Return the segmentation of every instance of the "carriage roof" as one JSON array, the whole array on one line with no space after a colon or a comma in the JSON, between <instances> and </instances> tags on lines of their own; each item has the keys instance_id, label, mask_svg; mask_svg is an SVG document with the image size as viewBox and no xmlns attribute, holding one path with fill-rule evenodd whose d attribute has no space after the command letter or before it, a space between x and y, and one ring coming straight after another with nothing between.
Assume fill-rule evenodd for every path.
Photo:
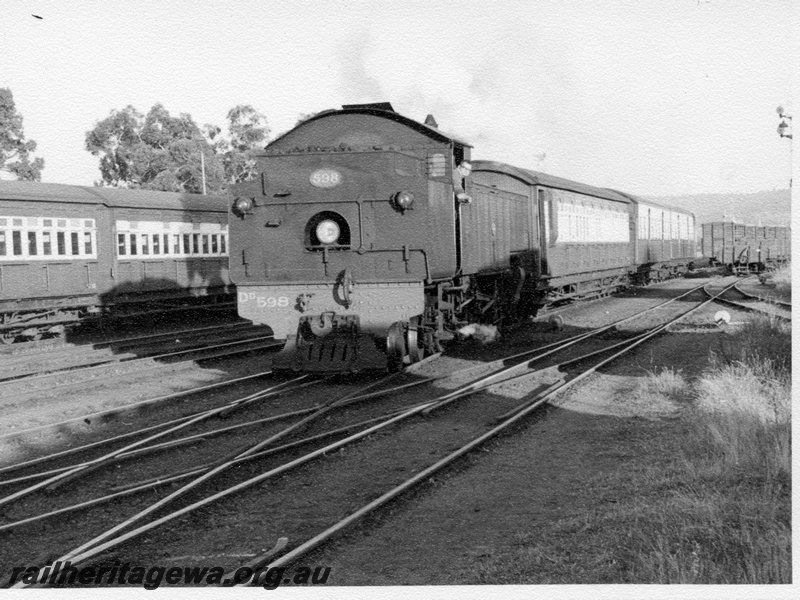
<instances>
[{"instance_id":1,"label":"carriage roof","mask_svg":"<svg viewBox=\"0 0 800 600\"><path fill-rule=\"evenodd\" d=\"M219 196L121 188L84 186L23 181L0 181L0 200L9 200L33 202L75 204L86 204L103 205L109 207L158 209L221 212L227 212L227 200Z\"/></svg>"}]
</instances>

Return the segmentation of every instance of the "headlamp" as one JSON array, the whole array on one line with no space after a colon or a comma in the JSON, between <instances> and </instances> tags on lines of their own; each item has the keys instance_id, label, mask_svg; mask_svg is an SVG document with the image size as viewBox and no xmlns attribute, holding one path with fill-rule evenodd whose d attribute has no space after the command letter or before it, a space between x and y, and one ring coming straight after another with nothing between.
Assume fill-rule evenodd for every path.
<instances>
[{"instance_id":1,"label":"headlamp","mask_svg":"<svg viewBox=\"0 0 800 600\"><path fill-rule=\"evenodd\" d=\"M401 211L404 211L410 208L413 204L414 200L414 196L412 192L403 190L396 193L393 198L392 201L395 207Z\"/></svg>"},{"instance_id":2,"label":"headlamp","mask_svg":"<svg viewBox=\"0 0 800 600\"><path fill-rule=\"evenodd\" d=\"M237 198L234 202L232 209L234 213L239 216L243 216L252 212L254 204L250 198Z\"/></svg>"},{"instance_id":3,"label":"headlamp","mask_svg":"<svg viewBox=\"0 0 800 600\"><path fill-rule=\"evenodd\" d=\"M318 224L315 231L316 236L320 243L327 245L333 244L338 241L340 234L340 228L338 224L332 220L328 219L325 219Z\"/></svg>"}]
</instances>

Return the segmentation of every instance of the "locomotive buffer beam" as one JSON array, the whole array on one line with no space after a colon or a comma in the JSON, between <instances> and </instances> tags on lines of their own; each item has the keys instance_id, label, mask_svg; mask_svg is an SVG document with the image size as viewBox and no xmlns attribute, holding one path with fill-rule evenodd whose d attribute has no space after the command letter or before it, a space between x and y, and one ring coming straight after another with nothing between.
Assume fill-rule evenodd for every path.
<instances>
[{"instance_id":1,"label":"locomotive buffer beam","mask_svg":"<svg viewBox=\"0 0 800 600\"><path fill-rule=\"evenodd\" d=\"M384 371L388 368L386 355L378 351L371 337L360 332L358 315L337 315L331 311L318 315L306 315L301 317L296 335L288 335L285 347L273 358L273 369L309 372L340 372L344 371L357 372L364 370L379 370Z\"/></svg>"}]
</instances>

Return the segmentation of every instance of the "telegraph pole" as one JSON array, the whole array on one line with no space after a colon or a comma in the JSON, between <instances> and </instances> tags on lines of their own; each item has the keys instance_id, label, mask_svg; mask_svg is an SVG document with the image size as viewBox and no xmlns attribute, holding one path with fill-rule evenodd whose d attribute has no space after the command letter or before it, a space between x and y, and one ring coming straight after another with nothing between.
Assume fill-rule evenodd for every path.
<instances>
[{"instance_id":1,"label":"telegraph pole","mask_svg":"<svg viewBox=\"0 0 800 600\"><path fill-rule=\"evenodd\" d=\"M778 106L776 110L781 121L777 129L779 136L783 138L793 139L791 122L792 120L792 116L785 113L783 106ZM790 169L792 164L791 155L792 157L792 147L790 144ZM792 179L790 176L790 189L792 186ZM788 119L790 123L785 122Z\"/></svg>"},{"instance_id":2,"label":"telegraph pole","mask_svg":"<svg viewBox=\"0 0 800 600\"><path fill-rule=\"evenodd\" d=\"M203 193L205 196L207 192L206 185L206 179L204 159L204 154L201 150L201 161L202 183L202 187Z\"/></svg>"}]
</instances>

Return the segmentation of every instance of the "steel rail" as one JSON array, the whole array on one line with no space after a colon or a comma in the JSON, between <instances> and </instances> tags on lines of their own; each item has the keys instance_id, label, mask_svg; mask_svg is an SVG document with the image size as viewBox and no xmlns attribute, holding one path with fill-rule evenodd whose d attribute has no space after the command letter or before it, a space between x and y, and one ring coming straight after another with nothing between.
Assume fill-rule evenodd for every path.
<instances>
[{"instance_id":1,"label":"steel rail","mask_svg":"<svg viewBox=\"0 0 800 600\"><path fill-rule=\"evenodd\" d=\"M183 514L182 509L158 520L145 525L137 529L112 540L96 545L92 546L90 542L64 556L61 560L71 560L74 564L92 557L106 549L151 529L161 523ZM534 406L518 409L520 411L512 417L504 424L495 428L487 434L475 440L466 446L452 454L453 459L472 448L470 444L475 445L484 439L487 439L504 428L510 423L515 421L523 416L528 412L558 391L562 390L569 386L573 385L578 381L589 375L589 372L580 376L572 379L564 385L558 385L552 386L542 394L544 398L539 398ZM657 327L646 334L637 336L638 339L632 343L625 349L599 363L593 368L595 369L623 354L668 327L669 323L662 326ZM426 402L415 407L406 413L403 413L408 416L424 410L433 404L433 402ZM188 509L204 505L217 499L219 495L214 496L207 498L196 503L190 507L185 507ZM678 320L700 308L702 304L678 317L672 321ZM220 493L225 495L239 489L239 485L224 491ZM259 480L267 474L262 474L240 485L246 484L255 480ZM178 475L188 477L188 474ZM602 351L609 351L608 347ZM246 459L249 457L245 456L240 458ZM630 342L630 340L626 340L624 343ZM418 475L415 479L420 479ZM282 467L277 468L282 470ZM588 355L583 357L585 359Z\"/></svg>"},{"instance_id":2,"label":"steel rail","mask_svg":"<svg viewBox=\"0 0 800 600\"><path fill-rule=\"evenodd\" d=\"M380 416L355 423L349 424L342 427L326 431L272 448L267 449L248 456L234 459L234 465L252 461L283 452L352 430L391 417L404 411L419 406L417 403L400 408ZM213 467L213 462L208 464L196 466L188 470L176 472L121 486L110 488L112 492L128 490L128 488L166 483L170 482L175 478L195 474Z\"/></svg>"},{"instance_id":3,"label":"steel rail","mask_svg":"<svg viewBox=\"0 0 800 600\"><path fill-rule=\"evenodd\" d=\"M257 574L260 580L260 573L257 572L274 556L283 550L288 544L288 537L282 537L277 540L276 544L272 549L248 562L227 575L223 577L223 582L230 582L236 584L241 583L236 580L236 575L242 569L248 569L254 572L252 576Z\"/></svg>"},{"instance_id":4,"label":"steel rail","mask_svg":"<svg viewBox=\"0 0 800 600\"><path fill-rule=\"evenodd\" d=\"M114 348L95 348L88 346L66 347L57 354L45 355L24 354L7 359L0 359L0 372L2 376L0 383L37 378L37 376L53 373L65 373L95 366L122 363L144 358L158 358L164 350L163 346L172 344L173 336L162 336L158 339L154 339L147 343L121 345ZM208 332L201 332L197 335L185 336L179 342L184 350L203 349L204 340L208 341ZM233 333L228 335L228 339L234 341L243 334L254 336L260 333L267 334L262 327L260 332L253 328L246 330L236 326ZM61 366L47 366L57 359L63 359L66 355L84 361ZM34 371L29 363L32 361L45 361ZM136 348L140 349L138 354L131 356Z\"/></svg>"},{"instance_id":5,"label":"steel rail","mask_svg":"<svg viewBox=\"0 0 800 600\"><path fill-rule=\"evenodd\" d=\"M426 415L452 402L469 394L464 393L470 390L484 388L488 382L492 382L501 377L507 377L519 369L526 368L532 363L563 350L584 340L609 330L621 324L639 317L646 313L676 301L703 288L702 284L680 295L639 312L609 324L581 334L528 351L514 355L488 363L490 368L501 367L489 374L472 381L453 391L440 397L435 405L424 411ZM530 359L505 367L508 361L533 354L544 350L548 350ZM485 369L487 365L481 365L480 369Z\"/></svg>"},{"instance_id":6,"label":"steel rail","mask_svg":"<svg viewBox=\"0 0 800 600\"><path fill-rule=\"evenodd\" d=\"M234 465L262 458L333 436L392 416L420 405L417 403L400 408L380 416L344 426L336 429L326 431L272 448L260 451L242 458L238 458L233 461ZM190 474L195 474L213 467L215 463L209 463L204 465L196 466L186 470L172 473L166 476L160 476L131 484L115 487L111 491L120 491L132 487L162 481L164 477L171 478Z\"/></svg>"},{"instance_id":7,"label":"steel rail","mask_svg":"<svg viewBox=\"0 0 800 600\"><path fill-rule=\"evenodd\" d=\"M136 449L129 452L125 452L115 457L114 462L118 462L126 459L133 458L174 447L201 441L236 430L265 424L271 422L308 414L318 409L318 405L312 407L289 412L239 424L216 429L157 444ZM40 478L59 473L76 467L89 465L85 462L57 468L49 471L40 472L12 479L0 481L0 486L4 486ZM191 417L187 417L173 422L186 420ZM295 391L295 387L288 391Z\"/></svg>"},{"instance_id":8,"label":"steel rail","mask_svg":"<svg viewBox=\"0 0 800 600\"><path fill-rule=\"evenodd\" d=\"M233 406L254 401L262 401L268 398L272 398L285 392L287 386L307 378L308 374L305 374L267 389L259 391L229 403L224 406L213 409L195 419L180 425L165 433L173 433L174 431L207 419L213 416L221 416ZM46 491L52 492L64 485L88 474L114 461L123 453L132 451L130 447L126 447L123 452L115 451L102 458L89 461L88 465L71 473L47 486ZM136 443L130 446L136 447L147 443L164 434L159 434ZM144 448L153 448L145 445Z\"/></svg>"},{"instance_id":9,"label":"steel rail","mask_svg":"<svg viewBox=\"0 0 800 600\"><path fill-rule=\"evenodd\" d=\"M107 360L87 365L79 365L51 371L45 373L27 374L4 379L0 379L0 387L21 382L27 383L33 381L37 382L43 379L59 375L75 373L82 373L111 365L123 364L127 365L146 360L156 360L193 353L256 342L275 338L271 336L260 336L243 340L187 349L163 354L129 358L119 358L119 360ZM279 342L271 345L279 345L283 342Z\"/></svg>"},{"instance_id":10,"label":"steel rail","mask_svg":"<svg viewBox=\"0 0 800 600\"><path fill-rule=\"evenodd\" d=\"M298 428L332 410L335 406L353 396L394 378L396 373L375 382L356 392L350 393L339 399L332 400L324 405L317 411L255 445L240 450L216 463L211 469L206 471L195 479L131 517L85 543L71 552L71 556L88 550L120 531L126 528L167 504L180 497L206 481L229 468L237 458L242 458L255 453L264 447L284 437Z\"/></svg>"},{"instance_id":11,"label":"steel rail","mask_svg":"<svg viewBox=\"0 0 800 600\"><path fill-rule=\"evenodd\" d=\"M121 338L114 340L101 341L92 343L91 346L96 349L108 346L124 345L133 342L161 337L170 337L176 335L182 335L202 332L206 332L219 329L225 329L238 328L247 326L257 328L262 326L253 327L253 323L246 321L236 322L199 328L188 329L157 333L129 338Z\"/></svg>"},{"instance_id":12,"label":"steel rail","mask_svg":"<svg viewBox=\"0 0 800 600\"><path fill-rule=\"evenodd\" d=\"M214 494L128 532L118 537L87 549L78 554L74 549L57 560L64 562L68 559L73 566L83 563L110 548L117 546L126 541L142 534L176 518L275 476L283 473L339 448L365 437L375 432L399 422L419 413L428 404L425 403L340 440L318 449L282 465ZM26 587L24 583L14 587Z\"/></svg>"},{"instance_id":13,"label":"steel rail","mask_svg":"<svg viewBox=\"0 0 800 600\"><path fill-rule=\"evenodd\" d=\"M259 373L224 381L167 395L145 400L130 404L83 415L58 422L39 426L17 432L13 432L0 435L0 442L22 436L30 435L35 432L40 432L46 429L59 428L78 421L91 421L102 417L134 410L149 405L179 398L188 395L213 389L272 374L274 372L270 370ZM70 454L73 450L69 450L64 452ZM4 472L7 468L2 468L0 472ZM110 438L109 442L114 440L117 438ZM78 451L83 448L78 448L73 451ZM108 443L104 441L96 444Z\"/></svg>"},{"instance_id":14,"label":"steel rail","mask_svg":"<svg viewBox=\"0 0 800 600\"><path fill-rule=\"evenodd\" d=\"M315 548L338 532L432 475L481 444L494 437L529 414L556 394L584 379L601 367L665 330L673 323L693 313L714 299L710 299L664 324L656 327L626 348L603 360L574 378L555 388L551 388L520 404L512 415L487 432L475 438L435 463L382 495L353 513L266 566L266 570L281 567L291 563Z\"/></svg>"},{"instance_id":15,"label":"steel rail","mask_svg":"<svg viewBox=\"0 0 800 600\"><path fill-rule=\"evenodd\" d=\"M763 314L785 321L791 321L791 315L788 316L758 307L748 302L740 302L722 297L720 293L713 298L716 302L742 310ZM749 296L738 288L739 283L738 281L725 289L725 292L729 291L734 288L745 296ZM704 292L709 296L713 296L712 292L704 287ZM771 301L758 299L765 304L775 303ZM757 301L755 298L753 302Z\"/></svg>"},{"instance_id":16,"label":"steel rail","mask_svg":"<svg viewBox=\"0 0 800 600\"><path fill-rule=\"evenodd\" d=\"M152 435L89 461L85 466L76 467L68 471L57 474L43 481L18 491L0 499L0 506L6 505L45 487L50 487L63 480L79 474L103 465L119 454L131 450L149 442L209 418L225 410L228 405L210 409L189 420L178 424L168 429ZM238 400L242 401L258 394L264 394L277 387L285 385L290 382L285 382L265 391L261 391ZM307 377L302 376L298 380Z\"/></svg>"},{"instance_id":17,"label":"steel rail","mask_svg":"<svg viewBox=\"0 0 800 600\"><path fill-rule=\"evenodd\" d=\"M129 532L129 534L125 534L119 538L94 547L93 549L89 547L88 551L84 548L76 549L76 551L72 551L67 557L75 558L76 557L81 560L87 559L92 555L101 551L105 548L109 547L119 541L124 541L124 539L128 539L133 536L136 532ZM625 319L621 320L617 323L626 321L641 315L648 311L678 299L683 296L678 297L670 300L659 305L655 307L650 308ZM413 413L415 414L426 407L430 406L433 403L427 402L413 409ZM141 530L150 528L155 525L155 522L144 526L138 530L136 530L137 532ZM521 353L521 355L527 355L531 353L540 350L538 349L529 352ZM614 326L616 323L611 325L600 329L606 329ZM200 503L204 503L207 501L213 501L213 499L206 499ZM641 340L641 341L631 345L631 347L640 343L645 340ZM386 393L391 390L386 390L379 393L381 394ZM686 295L696 290L692 290L683 295ZM367 394L370 396L377 395L378 393L373 394ZM227 495L228 491L227 490L222 493ZM578 336L579 338L583 338L585 336ZM172 516L168 515L168 518L173 518ZM603 350L608 352L608 348ZM83 550L83 555L79 554ZM174 517L178 514L173 513ZM625 343L630 342L627 339ZM595 335L599 332L594 332ZM401 387L408 387L406 386L398 386ZM263 474L258 477L261 477L265 474ZM607 360L613 359L614 357L611 358ZM291 427L294 428L295 426Z\"/></svg>"},{"instance_id":18,"label":"steel rail","mask_svg":"<svg viewBox=\"0 0 800 600\"><path fill-rule=\"evenodd\" d=\"M365 400L383 396L390 393L416 386L446 377L447 375L436 377L428 378L417 381L370 393L358 395L346 399L340 404L335 408L341 408ZM206 470L211 468L217 463L212 463L196 467L191 467L183 471L173 473L169 476L184 475L188 473L196 473L199 469ZM275 451L282 450L292 446L296 443L305 443L313 438L304 438L299 442L295 442L274 448ZM255 457L265 456L272 451L267 449L251 456ZM323 405L316 405L313 409L315 411L323 407ZM198 434L198 436L204 436L208 437L208 434ZM303 412L311 411L311 409L303 409ZM323 437L326 433L318 434ZM152 480L159 480L158 476Z\"/></svg>"},{"instance_id":19,"label":"steel rail","mask_svg":"<svg viewBox=\"0 0 800 600\"><path fill-rule=\"evenodd\" d=\"M206 332L219 329L241 328L247 326L255 329L262 326L254 327L252 323L245 321L191 329L185 329L132 337L93 342L87 339L87 343L63 343L53 346L44 346L41 352L23 352L28 349L35 349L39 346L20 348L30 342L15 343L9 346L0 346L0 355L8 355L7 359L0 358L0 365L5 366L15 359L50 356L70 351L90 352L112 346L119 346L124 347L139 340L149 340L157 338L168 338L172 336ZM32 343L41 346L43 342L52 342L57 340L42 340Z\"/></svg>"},{"instance_id":20,"label":"steel rail","mask_svg":"<svg viewBox=\"0 0 800 600\"><path fill-rule=\"evenodd\" d=\"M792 303L768 296L766 297L748 292L744 291L739 285L745 281L739 281L735 287L738 292L747 297L758 301L775 304L787 309L791 311L792 307Z\"/></svg>"},{"instance_id":21,"label":"steel rail","mask_svg":"<svg viewBox=\"0 0 800 600\"><path fill-rule=\"evenodd\" d=\"M39 393L56 389L62 390L67 388L84 385L88 383L94 384L99 381L131 375L138 375L150 371L170 369L185 364L185 361L171 363L156 363L149 366L141 367L121 373L111 373L107 375L96 376L89 379L82 379L75 381L70 381L61 383L44 388L36 388L25 391L15 392L15 400L27 396L32 396ZM228 357L239 354L271 348L283 344L282 343L270 343L257 346L238 349L228 350L206 356L196 357L190 360L197 362L214 360L220 358ZM83 372L75 370L75 373Z\"/></svg>"},{"instance_id":22,"label":"steel rail","mask_svg":"<svg viewBox=\"0 0 800 600\"><path fill-rule=\"evenodd\" d=\"M131 484L122 488L118 488L113 494L47 513L27 518L0 526L0 531L11 529L36 521L89 507L121 497L178 481L200 473L204 469L209 468L213 465L204 465L190 470ZM567 382L559 381L495 419L501 420L515 415L535 403L539 404L582 379L601 366L626 352L667 327L669 323L609 347L567 361L550 369L586 359L597 354L609 351L621 345L629 344L631 346L595 366L588 372ZM382 416L331 430L274 448L235 460L235 464L255 460L357 428L391 417L404 411L420 408L432 404L428 402L421 404L405 407ZM360 396L365 398L412 386L408 383L391 389ZM480 389L491 389L507 384L509 379L498 383L489 384ZM527 373L516 377L532 375ZM473 393L481 390L469 390ZM686 315L680 315L676 320ZM360 397L356 396L351 401Z\"/></svg>"}]
</instances>

